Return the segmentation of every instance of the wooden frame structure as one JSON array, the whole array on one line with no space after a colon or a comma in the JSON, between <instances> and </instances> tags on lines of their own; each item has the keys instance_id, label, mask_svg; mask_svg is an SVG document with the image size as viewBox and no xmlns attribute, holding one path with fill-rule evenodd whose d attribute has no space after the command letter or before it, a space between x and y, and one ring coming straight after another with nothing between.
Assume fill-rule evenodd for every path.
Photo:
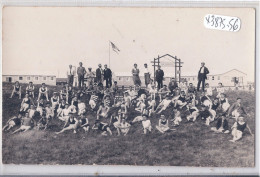
<instances>
[{"instance_id":1,"label":"wooden frame structure","mask_svg":"<svg viewBox=\"0 0 260 177\"><path fill-rule=\"evenodd\" d=\"M167 57L169 57L175 60L173 61L174 65L175 71L175 76L176 82L177 80L180 84L181 80L181 69L183 62L182 63L180 58L179 60L176 56L173 56L169 54L166 54L162 56L157 55L159 56L156 59L155 57L153 61L150 62L154 64L152 65L154 68L154 82L155 80L156 75L155 77L156 70L156 66L157 68L160 64L160 59Z\"/></svg>"}]
</instances>

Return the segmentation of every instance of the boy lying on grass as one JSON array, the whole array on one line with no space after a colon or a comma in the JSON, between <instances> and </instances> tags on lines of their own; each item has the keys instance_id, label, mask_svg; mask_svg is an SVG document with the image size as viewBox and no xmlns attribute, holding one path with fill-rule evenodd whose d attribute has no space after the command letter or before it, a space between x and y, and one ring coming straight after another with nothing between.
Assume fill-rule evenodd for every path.
<instances>
[{"instance_id":1,"label":"boy lying on grass","mask_svg":"<svg viewBox=\"0 0 260 177\"><path fill-rule=\"evenodd\" d=\"M36 124L35 120L29 117L29 113L27 113L29 112L25 113L25 117L22 118L21 123L21 127L14 131L12 134L14 134L20 131L26 132L27 131L32 128L32 125L36 125Z\"/></svg>"},{"instance_id":2,"label":"boy lying on grass","mask_svg":"<svg viewBox=\"0 0 260 177\"><path fill-rule=\"evenodd\" d=\"M15 116L9 119L6 124L3 128L3 131L7 131L16 126L20 125L21 123L22 114L20 113L17 115L19 116Z\"/></svg>"}]
</instances>

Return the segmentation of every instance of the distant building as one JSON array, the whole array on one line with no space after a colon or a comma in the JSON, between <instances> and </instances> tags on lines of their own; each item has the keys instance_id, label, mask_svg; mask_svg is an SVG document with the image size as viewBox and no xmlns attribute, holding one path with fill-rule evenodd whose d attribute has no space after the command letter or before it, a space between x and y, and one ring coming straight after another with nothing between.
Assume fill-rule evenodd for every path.
<instances>
[{"instance_id":1,"label":"distant building","mask_svg":"<svg viewBox=\"0 0 260 177\"><path fill-rule=\"evenodd\" d=\"M207 84L208 82L211 87L216 87L220 82L226 87L233 87L237 85L238 86L247 86L247 74L243 73L243 72L236 69L233 69L231 70L221 74L208 74L207 76L207 80L205 81ZM184 78L188 83L192 83L195 85L196 85L198 81L197 79L197 75L195 76L182 76L183 80Z\"/></svg>"},{"instance_id":2,"label":"distant building","mask_svg":"<svg viewBox=\"0 0 260 177\"><path fill-rule=\"evenodd\" d=\"M2 75L2 82L6 82L13 83L17 81L19 81L21 83L26 83L33 82L35 84L40 84L45 83L47 85L56 85L56 76L54 75Z\"/></svg>"},{"instance_id":3,"label":"distant building","mask_svg":"<svg viewBox=\"0 0 260 177\"><path fill-rule=\"evenodd\" d=\"M234 87L237 83L237 86L247 86L247 74L244 73L236 69L234 69L227 72L220 74L211 74L207 75L207 78L206 83L210 83L208 84L212 87L214 87L218 86L219 81L220 82L224 85L222 86L230 87ZM114 80L118 82L118 85L123 85L128 86L133 85L133 82L131 73L130 72L128 73L115 73L115 75ZM190 76L181 76L181 79L188 82L188 83L192 83L196 86L198 81L197 76L197 72L196 75ZM171 73L165 73L164 82L167 86L170 80L173 76L170 76ZM142 86L144 86L144 76L140 75L141 83L142 81ZM153 79L153 74L151 78Z\"/></svg>"}]
</instances>

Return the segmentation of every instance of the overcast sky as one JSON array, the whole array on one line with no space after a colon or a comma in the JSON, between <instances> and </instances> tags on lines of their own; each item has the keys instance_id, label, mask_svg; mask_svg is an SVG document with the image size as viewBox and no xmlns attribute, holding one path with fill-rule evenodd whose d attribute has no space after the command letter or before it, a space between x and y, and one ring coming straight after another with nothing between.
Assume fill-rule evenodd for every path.
<instances>
[{"instance_id":1,"label":"overcast sky","mask_svg":"<svg viewBox=\"0 0 260 177\"><path fill-rule=\"evenodd\" d=\"M65 73L69 64L77 66L81 60L84 66L96 69L98 63L108 63L109 53L109 41L112 41L120 50L119 55L111 50L111 69L115 72L130 72L135 62L143 69L143 63L150 63L151 60L159 55L170 54L179 58L184 62L182 75L197 75L200 66L200 62L204 61L209 69L211 74L219 74L235 68L246 73L250 80L254 80L255 18L253 9L205 8L106 8L99 7L95 8L87 8L81 7L77 8L67 7L4 7L3 12L3 74L22 73L32 73L55 74L60 77L65 77ZM232 32L208 29L203 26L203 19L205 14L215 14L239 17L242 23L240 31L236 32ZM173 68L164 69L168 72L174 73Z\"/></svg>"}]
</instances>

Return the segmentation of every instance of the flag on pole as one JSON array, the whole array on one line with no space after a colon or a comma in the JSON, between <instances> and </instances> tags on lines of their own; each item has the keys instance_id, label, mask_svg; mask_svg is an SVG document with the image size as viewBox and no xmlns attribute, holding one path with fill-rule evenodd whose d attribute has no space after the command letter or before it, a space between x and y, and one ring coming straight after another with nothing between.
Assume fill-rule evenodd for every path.
<instances>
[{"instance_id":1,"label":"flag on pole","mask_svg":"<svg viewBox=\"0 0 260 177\"><path fill-rule=\"evenodd\" d=\"M116 53L120 52L120 51L116 45L112 42L110 41L112 48Z\"/></svg>"}]
</instances>

